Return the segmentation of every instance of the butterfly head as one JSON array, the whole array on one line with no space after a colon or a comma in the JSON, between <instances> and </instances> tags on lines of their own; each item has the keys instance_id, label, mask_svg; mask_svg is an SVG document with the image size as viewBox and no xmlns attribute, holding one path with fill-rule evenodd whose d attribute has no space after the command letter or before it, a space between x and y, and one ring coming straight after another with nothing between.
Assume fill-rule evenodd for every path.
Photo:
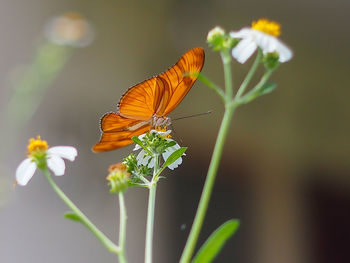
<instances>
[{"instance_id":1,"label":"butterfly head","mask_svg":"<svg viewBox=\"0 0 350 263\"><path fill-rule=\"evenodd\" d=\"M153 115L151 119L151 126L154 127L164 127L164 126L166 127L171 125L171 119L168 117L161 116L161 117L154 115Z\"/></svg>"}]
</instances>

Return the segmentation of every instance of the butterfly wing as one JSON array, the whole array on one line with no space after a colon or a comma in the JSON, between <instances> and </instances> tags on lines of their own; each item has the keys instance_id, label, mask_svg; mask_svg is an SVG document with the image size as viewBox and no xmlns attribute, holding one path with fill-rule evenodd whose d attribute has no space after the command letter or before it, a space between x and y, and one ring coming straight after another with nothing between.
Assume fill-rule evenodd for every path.
<instances>
[{"instance_id":1,"label":"butterfly wing","mask_svg":"<svg viewBox=\"0 0 350 263\"><path fill-rule=\"evenodd\" d=\"M197 78L196 74L200 73L204 64L205 54L203 48L194 48L185 53L175 65L157 77L159 85L157 85L168 92L164 92L167 96L163 96L163 102L159 104L156 114L159 116L165 116L167 115L176 108L186 95L193 85ZM190 73L194 75L188 76L184 76L185 73Z\"/></svg>"},{"instance_id":2,"label":"butterfly wing","mask_svg":"<svg viewBox=\"0 0 350 263\"><path fill-rule=\"evenodd\" d=\"M197 78L197 76L184 76L185 73L192 73L196 74L200 73L204 63L205 54L203 48L194 48L184 54L176 64L160 75L153 77L130 88L122 97L118 105L118 111L121 116L134 119L143 120L149 120L155 113L158 116L165 116L173 110L183 99L193 85Z\"/></svg>"},{"instance_id":3,"label":"butterfly wing","mask_svg":"<svg viewBox=\"0 0 350 263\"><path fill-rule=\"evenodd\" d=\"M97 144L93 146L92 150L95 152L102 152L117 149L128 145L134 142L130 139L134 136L138 136L144 133L150 129L149 123L141 120L137 120L125 118L121 116L117 113L107 113L102 117L100 122L100 126L102 133L100 140Z\"/></svg>"},{"instance_id":4,"label":"butterfly wing","mask_svg":"<svg viewBox=\"0 0 350 263\"><path fill-rule=\"evenodd\" d=\"M162 100L164 89L159 87L157 77L153 77L128 89L128 91L123 94L118 105L118 113L122 116L128 118L140 120L149 120L154 114L158 104Z\"/></svg>"}]
</instances>

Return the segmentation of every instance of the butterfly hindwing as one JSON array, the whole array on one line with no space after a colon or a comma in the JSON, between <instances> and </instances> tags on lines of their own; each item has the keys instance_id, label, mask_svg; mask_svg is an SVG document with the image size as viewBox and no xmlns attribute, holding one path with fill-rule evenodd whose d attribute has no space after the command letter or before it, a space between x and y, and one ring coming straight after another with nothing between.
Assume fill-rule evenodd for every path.
<instances>
[{"instance_id":1,"label":"butterfly hindwing","mask_svg":"<svg viewBox=\"0 0 350 263\"><path fill-rule=\"evenodd\" d=\"M133 143L134 142L130 139L134 136L138 136L146 132L150 129L150 125L146 122L141 120L136 120L125 118L116 113L106 113L101 119L101 130L102 134L100 140L92 149L95 152L102 152L117 149Z\"/></svg>"}]
</instances>

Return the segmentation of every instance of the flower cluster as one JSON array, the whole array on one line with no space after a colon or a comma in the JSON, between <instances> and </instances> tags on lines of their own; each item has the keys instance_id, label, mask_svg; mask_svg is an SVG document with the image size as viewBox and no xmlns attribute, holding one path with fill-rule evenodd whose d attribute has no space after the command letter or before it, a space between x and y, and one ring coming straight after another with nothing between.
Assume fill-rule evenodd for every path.
<instances>
[{"instance_id":1,"label":"flower cluster","mask_svg":"<svg viewBox=\"0 0 350 263\"><path fill-rule=\"evenodd\" d=\"M172 153L181 148L170 136L171 130L166 130L166 128L157 128L156 130L152 130L148 133L139 136L138 138L142 143L142 145L138 144L134 147L134 151L142 149L136 157L138 165L145 165L150 168L154 168L155 159L151 157L157 154L161 154L165 162ZM168 166L169 169L173 170L179 166L182 162L182 157L179 157L177 160Z\"/></svg>"},{"instance_id":2,"label":"flower cluster","mask_svg":"<svg viewBox=\"0 0 350 263\"><path fill-rule=\"evenodd\" d=\"M232 56L240 63L245 63L259 47L265 56L266 56L265 61L267 60L267 66L275 67L276 63L270 64L274 61L276 61L276 56L278 62L283 63L288 61L292 58L293 54L290 48L277 38L281 33L281 28L279 24L273 21L266 19L259 19L258 21L254 21L250 27L245 27L238 31L231 31L228 38L223 29L217 27L210 31L207 38L208 43L212 46L214 50L222 50L222 48L228 48L222 44L225 39L232 39Z\"/></svg>"}]
</instances>

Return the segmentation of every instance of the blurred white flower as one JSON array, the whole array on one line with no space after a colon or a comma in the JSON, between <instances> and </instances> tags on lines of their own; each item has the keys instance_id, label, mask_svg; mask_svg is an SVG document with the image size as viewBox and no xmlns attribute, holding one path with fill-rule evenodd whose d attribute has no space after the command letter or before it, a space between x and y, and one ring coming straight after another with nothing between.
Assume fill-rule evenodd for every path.
<instances>
[{"instance_id":1,"label":"blurred white flower","mask_svg":"<svg viewBox=\"0 0 350 263\"><path fill-rule=\"evenodd\" d=\"M67 13L60 16L50 19L45 28L45 35L48 39L51 42L58 45L64 45L78 47L83 47L87 46L93 42L95 35L94 31L91 25L81 14L77 13Z\"/></svg>"},{"instance_id":2,"label":"blurred white flower","mask_svg":"<svg viewBox=\"0 0 350 263\"><path fill-rule=\"evenodd\" d=\"M41 169L45 169L47 164L47 167L51 169L56 176L60 176L64 175L65 169L65 164L63 158L73 161L77 155L77 151L74 147L68 146L59 146L48 148L47 142L43 140L38 135L37 139L32 138L29 142L28 149L28 158L21 162L16 171L16 179L17 183L23 186L27 184L34 174L37 168Z\"/></svg>"},{"instance_id":3,"label":"blurred white flower","mask_svg":"<svg viewBox=\"0 0 350 263\"><path fill-rule=\"evenodd\" d=\"M230 33L230 37L241 39L239 43L233 48L232 53L233 57L240 63L245 63L257 49L257 47L261 48L264 54L276 52L279 56L279 62L283 63L286 62L292 58L293 54L290 48L277 38L280 34L280 26L278 23L264 19L260 19L257 21L252 23L252 28L244 28L239 31Z\"/></svg>"}]
</instances>

